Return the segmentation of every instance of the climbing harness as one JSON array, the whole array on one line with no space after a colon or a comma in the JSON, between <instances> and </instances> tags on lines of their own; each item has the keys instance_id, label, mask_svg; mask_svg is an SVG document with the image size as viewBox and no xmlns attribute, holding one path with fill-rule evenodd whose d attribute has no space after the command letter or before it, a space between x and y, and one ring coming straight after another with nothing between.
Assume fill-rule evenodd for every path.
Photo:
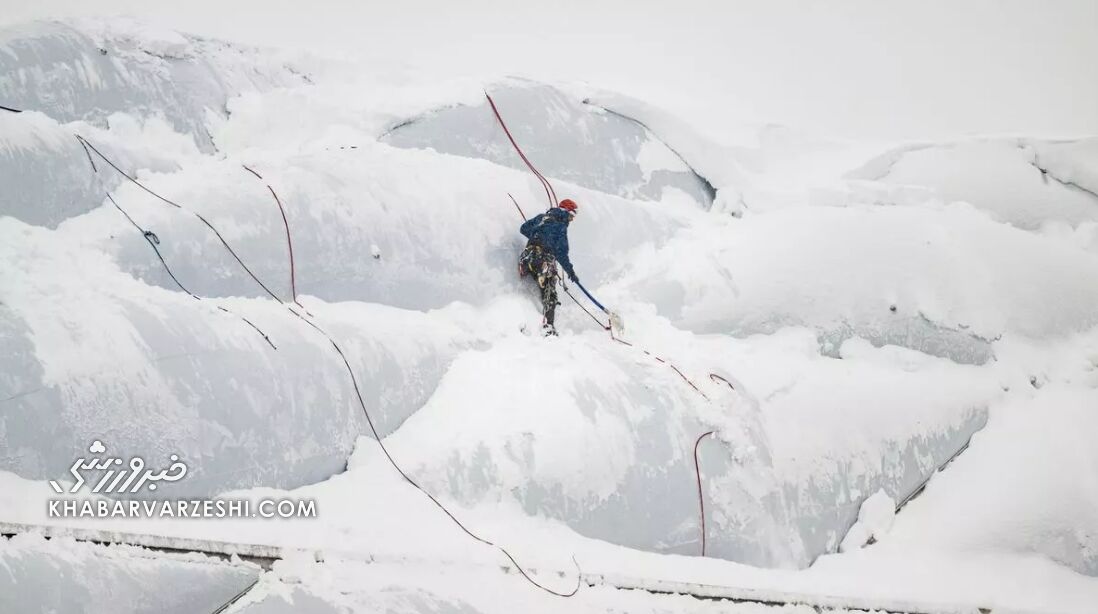
<instances>
[{"instance_id":1,"label":"climbing harness","mask_svg":"<svg viewBox=\"0 0 1098 614\"><path fill-rule=\"evenodd\" d=\"M358 404L366 420L370 432L389 463L400 476L429 500L469 537L500 552L513 564L520 575L532 585L550 594L561 597L572 597L578 592L582 581L582 571L573 555L572 560L576 570L576 585L568 592L553 590L533 579L518 561L506 548L478 535L467 527L438 499L418 483L400 466L384 444L367 408L355 374L344 351L331 335L310 318L277 296L252 272L215 227L202 216L162 196L129 175L84 138L76 135L91 160L89 149L129 181L161 201L196 217L210 229L250 277L270 296L287 309L287 311L326 338L340 358L348 374ZM154 250L158 244L149 239L150 232L146 231L136 224L123 209L115 205L145 237ZM197 299L202 298L189 292L176 280L181 289ZM156 249L158 257L164 262L160 252ZM287 222L287 236L289 241L288 226Z\"/></svg>"},{"instance_id":2,"label":"climbing harness","mask_svg":"<svg viewBox=\"0 0 1098 614\"><path fill-rule=\"evenodd\" d=\"M514 149L529 169L541 182L549 200L549 210L558 204L556 193L550 182L532 163L515 140L500 113L494 101L486 91L485 96L498 123L504 132ZM624 331L624 324L622 318L617 314L609 310L598 301L581 284L578 280L574 282L592 302L609 317L610 329L616 330L619 334ZM509 192L508 194L523 220L527 219L514 197ZM574 302L579 303L564 286L565 291ZM520 277L522 275L520 267Z\"/></svg>"},{"instance_id":3,"label":"climbing harness","mask_svg":"<svg viewBox=\"0 0 1098 614\"><path fill-rule=\"evenodd\" d=\"M557 263L551 251L538 241L531 241L522 252L519 259L520 278L530 274L536 282L540 291L540 298L544 316L543 321L543 327L553 328L555 320L555 311L559 303L556 290L559 279Z\"/></svg>"},{"instance_id":4,"label":"climbing harness","mask_svg":"<svg viewBox=\"0 0 1098 614\"><path fill-rule=\"evenodd\" d=\"M621 317L608 309L593 296L578 280L574 282L593 304L609 317L608 323L604 323L573 296L561 277L560 282L566 295L602 328L609 333L611 340L623 345L637 349L659 362L668 366L707 402L711 399L673 363L627 341L620 337L624 330L624 324ZM557 202L555 193L548 179L539 172L522 150L512 135L490 95L484 92L497 121L517 153L534 175L541 181L552 208ZM695 470L698 490L701 525L702 556L704 557L706 546L704 503L700 470L697 455L698 446L704 437L714 433L710 431L702 435L696 440L694 448ZM726 379L714 373L708 373L712 381L720 380L731 389L735 390L734 386ZM514 196L507 193L524 222L527 218ZM520 257L520 276L525 276L521 257Z\"/></svg>"}]
</instances>

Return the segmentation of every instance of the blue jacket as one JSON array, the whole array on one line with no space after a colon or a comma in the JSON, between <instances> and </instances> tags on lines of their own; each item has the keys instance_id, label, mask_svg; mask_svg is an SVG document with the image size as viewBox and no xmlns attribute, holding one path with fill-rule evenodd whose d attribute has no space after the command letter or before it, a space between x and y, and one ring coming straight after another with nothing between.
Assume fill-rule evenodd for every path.
<instances>
[{"instance_id":1,"label":"blue jacket","mask_svg":"<svg viewBox=\"0 0 1098 614\"><path fill-rule=\"evenodd\" d=\"M567 230L571 217L567 212L559 208L552 208L548 212L537 215L524 223L520 228L520 232L533 242L537 242L549 250L571 280L576 277L568 254L569 248L567 234Z\"/></svg>"}]
</instances>

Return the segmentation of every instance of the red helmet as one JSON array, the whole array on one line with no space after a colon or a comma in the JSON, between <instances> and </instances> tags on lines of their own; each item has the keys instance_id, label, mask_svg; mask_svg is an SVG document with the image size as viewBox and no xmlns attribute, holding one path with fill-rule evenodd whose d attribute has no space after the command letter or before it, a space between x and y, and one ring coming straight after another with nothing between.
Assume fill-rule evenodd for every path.
<instances>
[{"instance_id":1,"label":"red helmet","mask_svg":"<svg viewBox=\"0 0 1098 614\"><path fill-rule=\"evenodd\" d=\"M569 212L570 213L575 214L577 210L577 204L573 200L569 199L563 199L559 204L559 208Z\"/></svg>"}]
</instances>

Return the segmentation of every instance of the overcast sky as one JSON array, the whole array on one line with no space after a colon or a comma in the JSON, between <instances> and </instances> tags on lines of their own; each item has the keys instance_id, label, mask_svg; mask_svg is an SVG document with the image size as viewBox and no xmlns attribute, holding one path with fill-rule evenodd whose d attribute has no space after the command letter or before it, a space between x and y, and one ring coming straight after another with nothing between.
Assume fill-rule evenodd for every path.
<instances>
[{"instance_id":1,"label":"overcast sky","mask_svg":"<svg viewBox=\"0 0 1098 614\"><path fill-rule=\"evenodd\" d=\"M1098 0L978 0L702 1L652 2L641 0L577 1L363 1L189 0L168 3L151 0L1 0L0 20L8 23L53 16L126 14L178 29L250 43L310 49L324 54L357 53L382 61L395 59L448 74L502 72L590 82L644 97L676 111L788 123L852 137L913 138L1002 132L1047 135L1098 134Z\"/></svg>"}]
</instances>

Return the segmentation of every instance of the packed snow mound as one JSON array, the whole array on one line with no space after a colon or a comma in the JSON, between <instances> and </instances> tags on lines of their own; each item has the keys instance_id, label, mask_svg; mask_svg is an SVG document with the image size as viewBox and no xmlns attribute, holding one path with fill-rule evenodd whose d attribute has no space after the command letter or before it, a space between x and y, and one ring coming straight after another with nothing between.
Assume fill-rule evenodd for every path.
<instances>
[{"instance_id":1,"label":"packed snow mound","mask_svg":"<svg viewBox=\"0 0 1098 614\"><path fill-rule=\"evenodd\" d=\"M882 487L905 496L984 424L986 401L998 392L998 382L943 360L922 360L900 373L892 371L893 352L869 349L849 353L861 369L855 377L842 365L815 353L809 332L731 343L677 335L644 341L675 349L669 357L704 384L702 395L668 369L636 349L611 343L601 336L563 337L547 347L517 341L496 343L490 350L463 354L449 370L429 402L387 441L392 451L423 484L469 506L514 501L528 513L559 519L582 534L644 550L694 555L702 546L692 450L698 436L713 429L719 439L700 443L707 516L707 552L714 556L767 567L801 567L834 548L857 516L862 497ZM767 395L759 401L711 383L697 367L705 358L739 376L742 388ZM772 367L751 367L751 357L766 365L781 364L797 378L779 376ZM893 408L888 417L868 409L875 402ZM481 391L475 403L467 401L469 389Z\"/></svg>"},{"instance_id":2,"label":"packed snow mound","mask_svg":"<svg viewBox=\"0 0 1098 614\"><path fill-rule=\"evenodd\" d=\"M0 213L15 217L27 223L44 226L55 226L63 220L98 206L105 191L101 178L92 172L78 143L70 131L45 115L33 112L15 114L0 112L0 181L6 187L0 195Z\"/></svg>"},{"instance_id":3,"label":"packed snow mound","mask_svg":"<svg viewBox=\"0 0 1098 614\"><path fill-rule=\"evenodd\" d=\"M1096 139L1067 142L1054 142L1029 139L1000 139L941 144L906 146L886 153L847 175L851 179L870 180L896 186L925 188L928 196L947 202L959 201L968 202L997 220L1028 230L1036 230L1053 221L1074 226L1098 221L1098 192L1094 172Z\"/></svg>"},{"instance_id":4,"label":"packed snow mound","mask_svg":"<svg viewBox=\"0 0 1098 614\"><path fill-rule=\"evenodd\" d=\"M1098 400L1098 360L1082 369L1091 389L1081 396L1062 384L1046 386L1025 398L1012 400L997 408L986 430L975 437L972 449L938 477L923 496L903 509L888 538L879 545L889 552L951 550L1009 553L1036 553L1087 575L1098 575L1098 536L1093 529L1098 525L1098 454L1085 441L1098 423L1094 409Z\"/></svg>"},{"instance_id":5,"label":"packed snow mound","mask_svg":"<svg viewBox=\"0 0 1098 614\"><path fill-rule=\"evenodd\" d=\"M1098 137L1074 141L1056 142L1034 144L1034 165L1052 179L1066 186L1081 190L1098 199Z\"/></svg>"},{"instance_id":6,"label":"packed snow mound","mask_svg":"<svg viewBox=\"0 0 1098 614\"><path fill-rule=\"evenodd\" d=\"M583 103L552 87L531 82L512 80L491 89L490 93L512 135L543 174L605 193L633 199L690 203L706 208L713 202L714 191L707 181L698 175L671 149L635 120ZM381 141L400 147L430 148L441 153L480 158L517 169L526 170L525 164L514 150L486 100L477 105L458 105L438 110L400 124L383 136Z\"/></svg>"},{"instance_id":7,"label":"packed snow mound","mask_svg":"<svg viewBox=\"0 0 1098 614\"><path fill-rule=\"evenodd\" d=\"M298 487L343 501L340 531L308 538L347 541L368 552L359 495L397 479L375 449L368 472L346 466L356 437L371 434L343 361L311 321L338 339L377 431L411 475L443 500L519 524L538 521L611 543L661 553L698 554L702 540L692 453L699 434L716 432L698 445L709 555L761 565L800 568L840 545L870 492L904 500L983 426L1002 395L1046 383L1025 357L990 360L1020 338L1055 344L1098 323L1098 255L1082 244L1013 227L981 203L945 203L928 188L859 176L814 200L806 183L781 193L739 184L744 168L725 169L716 203L703 180L646 127L543 85L509 82L496 97L516 136L561 193L582 202L570 232L573 262L587 287L626 317L634 349L615 343L571 303L560 307L558 340L526 337L541 319L530 286L515 275L520 220L507 192L531 215L542 209L541 185L525 171L484 103L437 110L377 138L381 118L414 116L444 95L380 83L367 97L290 76L286 90L256 92L281 81L238 79L237 69L266 76L273 61L189 37L117 26L90 37L53 24L31 39L7 43L19 66L90 65L74 90L64 73L38 68L32 99L58 107L6 116L1 142L20 192L0 209L0 356L0 469L31 480L65 479L73 459L97 439L120 456L185 457L192 471L165 496L209 495L236 488ZM1088 187L1090 146L1074 142L1040 150L1047 174ZM121 168L178 207L123 179L66 135L79 130ZM749 170L760 174L775 153L801 146L794 136L775 128ZM723 169L737 150L697 142L683 150ZM192 212L209 220L271 293L264 291ZM431 525L424 542L466 539L450 526ZM411 509L412 492L385 511L394 524ZM749 187L756 189L738 211L743 217L722 216ZM640 347L672 360L700 391ZM1046 540L1019 542L1017 551L1049 552ZM706 378L709 371L735 379L735 393ZM442 557L459 550L446 544L414 546ZM391 107L360 109L382 99L408 104L403 114ZM969 152L1000 166L1000 150ZM1050 219L1086 225L1057 208ZM876 195L903 195L903 203L873 200ZM235 117L206 113L227 106Z\"/></svg>"},{"instance_id":8,"label":"packed snow mound","mask_svg":"<svg viewBox=\"0 0 1098 614\"><path fill-rule=\"evenodd\" d=\"M7 187L0 196L0 214L9 215L30 224L54 228L66 220L100 206L106 193L120 185L125 179L84 148L75 136L80 135L91 140L106 155L126 169L141 168L160 171L178 170L180 161L200 154L191 137L175 132L163 119L152 117L143 119L122 113L114 113L106 118L107 128L101 129L81 121L61 124L39 112L28 111L18 114L0 113L0 180Z\"/></svg>"},{"instance_id":9,"label":"packed snow mound","mask_svg":"<svg viewBox=\"0 0 1098 614\"><path fill-rule=\"evenodd\" d=\"M175 453L194 462L188 479L174 493L209 495L236 487L267 485L294 486L323 479L342 469L356 437L365 430L365 422L344 367L326 339L272 300L197 301L185 294L149 286L118 270L102 253L57 238L54 232L0 217L0 251L6 264L0 292L0 327L7 342L0 359L4 411L0 415L0 455L3 469L34 478L65 478L74 457L96 439L105 442L114 454L164 459ZM435 317L376 304L327 304L308 302L321 325L343 342L379 433L387 435L423 404L455 353L473 343L468 320L475 317L459 309ZM118 233L141 234L121 226ZM160 266L150 249L151 266Z\"/></svg>"},{"instance_id":10,"label":"packed snow mound","mask_svg":"<svg viewBox=\"0 0 1098 614\"><path fill-rule=\"evenodd\" d=\"M33 224L54 227L62 221L99 206L106 190L119 186L123 178L112 172L94 174L91 166L102 161L90 161L74 137L78 133L92 140L126 169L176 170L180 158L214 149L208 127L211 119L226 113L226 103L239 93L304 83L304 78L287 66L260 52L219 42L194 39L124 21L90 22L72 26L54 21L0 29L0 103L24 113L0 112L0 182L6 187L0 195L0 212Z\"/></svg>"},{"instance_id":11,"label":"packed snow mound","mask_svg":"<svg viewBox=\"0 0 1098 614\"><path fill-rule=\"evenodd\" d=\"M735 192L737 196L751 182L751 171L760 171L762 148L761 135L767 128L757 125L729 127L724 125L713 131L711 126L700 126L636 98L586 85L573 88L586 105L638 122L660 138L716 190L715 199L719 199L719 191ZM714 208L721 204L713 199Z\"/></svg>"},{"instance_id":12,"label":"packed snow mound","mask_svg":"<svg viewBox=\"0 0 1098 614\"><path fill-rule=\"evenodd\" d=\"M891 527L896 515L896 501L881 489L862 502L858 515L858 519L845 536L839 546L840 552L849 552L881 538L886 534Z\"/></svg>"},{"instance_id":13,"label":"packed snow mound","mask_svg":"<svg viewBox=\"0 0 1098 614\"><path fill-rule=\"evenodd\" d=\"M73 25L57 22L43 22L0 29L0 97L8 107L41 112L61 122L83 120L102 127L110 114L123 111L137 115L161 115L178 131L191 136L206 152L213 149L206 129L208 112L224 114L228 99L243 92L304 83L306 79L274 55L213 40L203 40L133 22L115 21L83 21Z\"/></svg>"},{"instance_id":14,"label":"packed snow mound","mask_svg":"<svg viewBox=\"0 0 1098 614\"><path fill-rule=\"evenodd\" d=\"M1098 323L1098 288L1076 282L1098 276L1098 257L1051 237L1036 235L995 222L966 204L944 205L932 203L916 206L787 207L768 214L735 219L717 219L681 230L662 247L635 251L605 293L611 302L628 297L649 303L679 326L702 332L729 332L738 335L773 332L787 326L809 326L818 332L822 351L835 356L843 340L855 336L871 340L876 345L895 344L966 363L984 363L992 354L989 341L1009 332L1036 338L1072 335Z\"/></svg>"},{"instance_id":15,"label":"packed snow mound","mask_svg":"<svg viewBox=\"0 0 1098 614\"><path fill-rule=\"evenodd\" d=\"M284 299L290 292L289 257L280 209L266 185L274 188L285 209L297 265L297 291L331 301L362 300L412 309L435 309L456 301L480 303L503 292L521 291L522 283L514 272L523 237L516 230L523 220L505 193L513 193L530 216L538 212L535 188L523 173L482 161L372 143L353 150L250 155L244 160L200 160L173 174L141 174L147 186L209 219L217 228L228 229L226 239L262 282ZM160 251L188 290L204 296L267 296L200 221L128 183L113 198L141 224L161 237ZM573 260L588 286L594 289L617 265L617 255L662 242L668 231L688 223L682 212L559 184L585 202L584 221L570 232L575 249ZM149 283L173 290L178 287L154 258L141 234L135 233L111 206L65 223L60 231L114 255L120 267ZM243 161L265 178L260 181L242 166Z\"/></svg>"}]
</instances>

